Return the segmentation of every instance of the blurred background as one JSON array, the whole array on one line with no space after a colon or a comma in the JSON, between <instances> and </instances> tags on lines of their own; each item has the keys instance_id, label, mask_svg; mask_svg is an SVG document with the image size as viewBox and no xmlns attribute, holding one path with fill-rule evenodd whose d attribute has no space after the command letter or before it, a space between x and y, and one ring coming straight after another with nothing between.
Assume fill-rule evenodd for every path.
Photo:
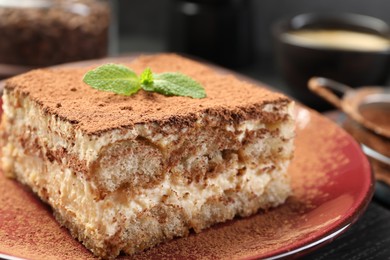
<instances>
[{"instance_id":1,"label":"blurred background","mask_svg":"<svg viewBox=\"0 0 390 260\"><path fill-rule=\"evenodd\" d=\"M93 0L0 0L0 38L0 74L4 77L38 66L46 66L76 60L90 59L107 55L121 55L137 52L177 52L200 58L238 72L263 82L294 97L298 97L297 90L288 85L281 74L275 61L275 40L272 34L272 27L278 21L304 13L322 13L326 14L343 13L353 13L367 15L381 19L385 22L390 22L390 1L386 0L319 0L315 1L305 0L183 0L111 0L107 1ZM23 13L22 9L31 9L31 4L34 8L43 6L44 12L38 13L29 12ZM320 110L330 109L330 106L319 105L301 100L308 105ZM32 43L25 46L12 39L31 39ZM55 11L52 4L57 2L68 3ZM107 13L98 4L105 3L105 8L112 16L108 25ZM34 36L33 30L43 30L45 34ZM108 41L104 38L109 25ZM16 60L12 59L11 55L18 56ZM18 12L9 12L13 8ZM76 15L69 16L69 11ZM42 51L46 53L38 56Z\"/></svg>"}]
</instances>

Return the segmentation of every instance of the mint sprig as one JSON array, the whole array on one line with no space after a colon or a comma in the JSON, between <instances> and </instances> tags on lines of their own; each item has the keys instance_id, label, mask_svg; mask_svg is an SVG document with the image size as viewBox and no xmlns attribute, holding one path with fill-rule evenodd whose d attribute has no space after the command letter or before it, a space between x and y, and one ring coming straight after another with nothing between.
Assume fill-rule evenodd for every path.
<instances>
[{"instance_id":1,"label":"mint sprig","mask_svg":"<svg viewBox=\"0 0 390 260\"><path fill-rule=\"evenodd\" d=\"M146 91L159 93L168 96L186 96L194 98L202 98L206 97L205 90L201 84L188 76L178 72L172 72L157 74L153 74L150 68L146 68L138 78L137 74L128 67L118 64L106 64L87 72L84 76L83 80L85 83L98 90L114 92L114 93L129 96L136 93L141 89Z\"/></svg>"},{"instance_id":2,"label":"mint sprig","mask_svg":"<svg viewBox=\"0 0 390 260\"><path fill-rule=\"evenodd\" d=\"M146 68L142 73L140 77L140 81L141 85L148 85L153 84L153 74L150 68Z\"/></svg>"}]
</instances>

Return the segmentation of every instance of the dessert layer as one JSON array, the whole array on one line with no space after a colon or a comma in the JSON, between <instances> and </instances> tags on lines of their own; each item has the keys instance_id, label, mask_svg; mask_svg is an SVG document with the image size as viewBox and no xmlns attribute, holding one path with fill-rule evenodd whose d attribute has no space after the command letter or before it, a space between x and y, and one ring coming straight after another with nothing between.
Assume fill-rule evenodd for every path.
<instances>
[{"instance_id":1,"label":"dessert layer","mask_svg":"<svg viewBox=\"0 0 390 260\"><path fill-rule=\"evenodd\" d=\"M277 162L267 161L253 168L245 167L237 163L233 164L216 178L204 180L198 183L188 184L183 176L181 180L174 180L169 175L156 187L149 189L143 189L139 194L134 196L123 190L119 190L106 196L103 200L96 201L89 181L68 168L64 168L55 161L50 162L32 154L20 147L14 153L16 178L26 184L54 209L57 219L71 230L72 234L81 241L96 254L102 257L115 257L122 250L131 254L137 252L173 237L186 235L191 228L197 232L217 222L222 222L237 215L246 216L254 213L260 208L264 209L281 204L290 193L289 181L286 170L289 160L281 160ZM270 164L274 166L267 171L262 171L263 167Z\"/></svg>"},{"instance_id":2,"label":"dessert layer","mask_svg":"<svg viewBox=\"0 0 390 260\"><path fill-rule=\"evenodd\" d=\"M96 90L85 84L82 80L84 74L91 68L47 69L36 70L13 78L6 82L5 88L16 92L21 95L27 95L35 102L40 105L42 110L49 114L60 118L89 135L98 134L115 129L129 128L136 124L149 123L157 124L160 128L166 125L184 126L197 122L199 113L218 116L237 122L262 117L264 122L275 121L275 111L263 111L262 106L282 102L289 102L285 96L260 88L248 83L240 81L232 76L224 75L196 62L171 54L160 55L144 56L126 64L138 73L142 72L148 66L156 73L165 72L181 72L192 77L204 85L207 95L206 99L194 99L186 97L168 97L158 94L141 91L135 95L129 97Z\"/></svg>"},{"instance_id":3,"label":"dessert layer","mask_svg":"<svg viewBox=\"0 0 390 260\"><path fill-rule=\"evenodd\" d=\"M204 114L200 114L195 124L178 129L174 126L166 126L160 130L156 124L137 124L130 128L112 131L92 136L85 134L79 129L75 129L72 124L68 123L53 115L49 115L40 110L40 106L30 100L29 96L21 95L14 91L6 90L4 97L4 120L9 123L3 124L3 135L10 135L3 140L8 140L2 148L6 154L12 154L18 145L25 149L46 160L54 161L88 178L93 183L99 198L121 187L125 187L137 193L139 188L154 187L163 181L165 174L182 175L186 177L188 183L205 178L213 178L230 166L232 162L238 162L242 165L248 165L269 160L290 159L293 151L294 123L292 117L292 103L270 104L263 107L261 111L265 112L276 110L275 117L280 119L272 122L264 122L262 118L243 121L238 123L226 120L220 117ZM12 175L14 158L2 157L3 168Z\"/></svg>"}]
</instances>

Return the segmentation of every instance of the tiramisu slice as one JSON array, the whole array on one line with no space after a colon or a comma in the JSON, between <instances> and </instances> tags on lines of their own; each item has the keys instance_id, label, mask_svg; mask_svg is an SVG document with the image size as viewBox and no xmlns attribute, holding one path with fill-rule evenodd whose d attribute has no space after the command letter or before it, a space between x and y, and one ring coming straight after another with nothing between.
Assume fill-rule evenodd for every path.
<instances>
[{"instance_id":1,"label":"tiramisu slice","mask_svg":"<svg viewBox=\"0 0 390 260\"><path fill-rule=\"evenodd\" d=\"M133 254L175 237L186 236L192 228L196 233L213 224L231 219L237 216L246 216L283 203L291 192L286 170L293 154L294 125L292 113L294 103L281 94L277 94L241 81L232 76L223 74L198 63L175 55L165 54L137 58L127 65L140 74L147 66L157 73L172 71L184 73L202 84L207 94L203 99L163 95L142 90L131 96L123 96L93 89L82 81L84 74L91 69L46 69L36 70L7 80L3 97L4 109L1 126L1 160L3 172L28 186L52 207L56 218L79 240L96 255L103 258L114 258L121 252Z\"/></svg>"}]
</instances>

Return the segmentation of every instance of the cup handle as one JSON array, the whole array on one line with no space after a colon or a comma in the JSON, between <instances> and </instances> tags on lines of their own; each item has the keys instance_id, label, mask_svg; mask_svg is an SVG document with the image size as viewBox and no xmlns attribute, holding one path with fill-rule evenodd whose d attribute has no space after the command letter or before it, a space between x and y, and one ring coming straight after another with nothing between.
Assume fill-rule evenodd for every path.
<instances>
[{"instance_id":1,"label":"cup handle","mask_svg":"<svg viewBox=\"0 0 390 260\"><path fill-rule=\"evenodd\" d=\"M342 103L342 99L337 96L336 93L340 93L343 97L348 91L350 91L354 90L351 87L330 79L321 77L312 77L308 82L308 86L310 90L319 96L323 98L336 107L336 108L341 109Z\"/></svg>"}]
</instances>

